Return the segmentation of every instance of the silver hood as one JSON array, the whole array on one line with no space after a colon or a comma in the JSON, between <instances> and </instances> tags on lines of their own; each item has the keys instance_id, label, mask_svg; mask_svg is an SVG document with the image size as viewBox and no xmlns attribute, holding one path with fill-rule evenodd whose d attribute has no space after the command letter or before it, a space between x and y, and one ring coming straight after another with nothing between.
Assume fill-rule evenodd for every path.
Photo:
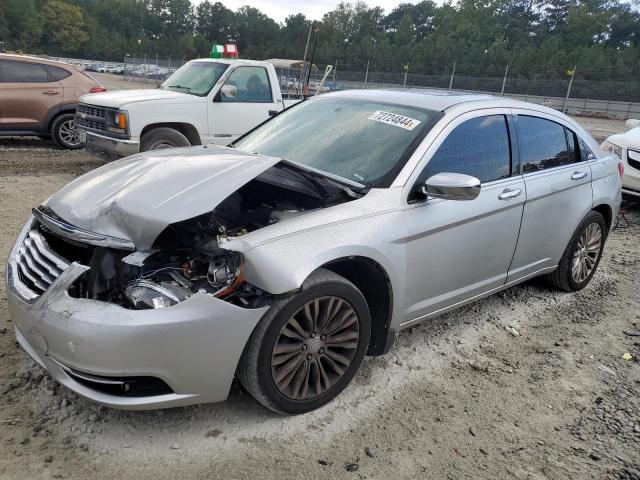
<instances>
[{"instance_id":1,"label":"silver hood","mask_svg":"<svg viewBox=\"0 0 640 480\"><path fill-rule=\"evenodd\" d=\"M45 205L65 221L79 228L109 236L131 240L138 250L148 250L157 237L168 225L209 212L230 194L281 160L277 158L243 153L233 149L208 145L184 149L176 149L147 152L107 164L86 174L71 182L48 199Z\"/></svg>"}]
</instances>

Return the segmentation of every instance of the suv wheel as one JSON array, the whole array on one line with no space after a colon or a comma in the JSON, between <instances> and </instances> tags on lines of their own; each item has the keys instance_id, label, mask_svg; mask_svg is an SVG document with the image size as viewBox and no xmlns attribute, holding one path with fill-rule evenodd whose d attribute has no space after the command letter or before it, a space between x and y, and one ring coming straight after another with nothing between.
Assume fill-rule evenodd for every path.
<instances>
[{"instance_id":1,"label":"suv wheel","mask_svg":"<svg viewBox=\"0 0 640 480\"><path fill-rule=\"evenodd\" d=\"M164 127L160 127L151 130L143 135L141 142L141 146L140 151L146 151L163 149L181 147L186 147L191 145L188 139L182 133L172 128Z\"/></svg>"},{"instance_id":2,"label":"suv wheel","mask_svg":"<svg viewBox=\"0 0 640 480\"><path fill-rule=\"evenodd\" d=\"M370 331L370 312L363 294L347 279L328 270L319 269L307 278L298 294L278 297L256 327L244 351L239 365L238 376L243 386L264 406L278 413L291 414L305 413L318 408L332 400L349 384L363 361L369 343Z\"/></svg>"},{"instance_id":3,"label":"suv wheel","mask_svg":"<svg viewBox=\"0 0 640 480\"><path fill-rule=\"evenodd\" d=\"M595 211L591 211L579 225L571 239L560 261L557 269L546 277L550 283L560 289L570 292L581 290L588 284L599 265L606 237L607 227L603 216Z\"/></svg>"},{"instance_id":4,"label":"suv wheel","mask_svg":"<svg viewBox=\"0 0 640 480\"><path fill-rule=\"evenodd\" d=\"M77 129L75 128L74 119L74 114L70 113L66 113L57 117L53 122L51 128L51 134L55 142L60 148L71 149L78 149L82 147Z\"/></svg>"}]
</instances>

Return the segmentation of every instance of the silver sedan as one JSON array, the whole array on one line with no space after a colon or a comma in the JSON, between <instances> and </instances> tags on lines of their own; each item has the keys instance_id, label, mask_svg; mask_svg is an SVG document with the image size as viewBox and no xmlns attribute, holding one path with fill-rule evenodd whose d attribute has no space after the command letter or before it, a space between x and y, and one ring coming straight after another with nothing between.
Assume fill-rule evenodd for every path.
<instances>
[{"instance_id":1,"label":"silver sedan","mask_svg":"<svg viewBox=\"0 0 640 480\"><path fill-rule=\"evenodd\" d=\"M337 396L354 377L365 355L381 355L391 349L398 331L541 274L561 290L576 291L586 286L594 275L621 199L619 158L601 150L593 138L568 116L544 107L490 96L410 91L356 91L327 94L305 101L251 131L228 148L209 146L148 152L105 165L73 181L33 210L10 255L7 271L9 305L20 345L59 382L85 397L116 408L146 409L225 400L235 377L262 404L277 412L296 415L319 407Z\"/></svg>"}]
</instances>

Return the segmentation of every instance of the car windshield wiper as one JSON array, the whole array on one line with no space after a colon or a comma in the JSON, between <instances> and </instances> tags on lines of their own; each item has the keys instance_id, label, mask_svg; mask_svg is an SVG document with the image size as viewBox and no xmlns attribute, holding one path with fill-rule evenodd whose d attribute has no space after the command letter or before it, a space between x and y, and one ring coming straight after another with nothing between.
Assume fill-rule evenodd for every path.
<instances>
[{"instance_id":1,"label":"car windshield wiper","mask_svg":"<svg viewBox=\"0 0 640 480\"><path fill-rule=\"evenodd\" d=\"M288 166L296 170L295 171L306 174L306 178L318 177L323 179L326 182L341 189L350 196L354 198L357 198L368 191L369 187L360 183L320 170L305 165L301 165L295 162L284 159L281 161Z\"/></svg>"},{"instance_id":2,"label":"car windshield wiper","mask_svg":"<svg viewBox=\"0 0 640 480\"><path fill-rule=\"evenodd\" d=\"M192 89L193 88L189 87L178 85L169 85L165 88L177 88L186 90L190 92Z\"/></svg>"}]
</instances>

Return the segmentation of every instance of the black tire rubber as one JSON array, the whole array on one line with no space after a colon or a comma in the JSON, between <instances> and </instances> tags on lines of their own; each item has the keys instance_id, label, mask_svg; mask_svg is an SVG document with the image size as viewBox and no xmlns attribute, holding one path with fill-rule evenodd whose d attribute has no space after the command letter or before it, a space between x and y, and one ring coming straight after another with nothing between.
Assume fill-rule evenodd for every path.
<instances>
[{"instance_id":1,"label":"black tire rubber","mask_svg":"<svg viewBox=\"0 0 640 480\"><path fill-rule=\"evenodd\" d=\"M570 240L563 254L556 270L544 277L547 282L557 288L569 292L574 292L582 289L588 284L597 270L602 254L608 231L605 219L601 214L595 211L591 211L585 217L579 225ZM574 252L580 236L587 226L595 222L599 224L602 230L603 239L598 256L593 270L590 274L584 281L579 283L574 280L571 271L571 265Z\"/></svg>"},{"instance_id":2,"label":"black tire rubber","mask_svg":"<svg viewBox=\"0 0 640 480\"><path fill-rule=\"evenodd\" d=\"M56 117L51 124L50 130L51 136L55 143L59 148L71 150L76 150L84 147L82 143L76 145L70 145L65 142L60 136L60 128L63 122L74 119L75 115L74 113L65 113Z\"/></svg>"},{"instance_id":3,"label":"black tire rubber","mask_svg":"<svg viewBox=\"0 0 640 480\"><path fill-rule=\"evenodd\" d=\"M163 141L173 147L187 147L192 145L187 138L181 132L169 127L158 127L147 132L142 136L140 151L148 151L152 148L154 144L160 141Z\"/></svg>"},{"instance_id":4,"label":"black tire rubber","mask_svg":"<svg viewBox=\"0 0 640 480\"><path fill-rule=\"evenodd\" d=\"M255 328L244 350L238 366L237 377L246 390L260 403L267 408L279 414L292 415L304 413L314 410L331 401L348 385L358 371L368 348L371 326L370 310L362 293L347 279L326 269L318 269L309 276L303 284L300 292L276 298L270 308ZM280 393L274 384L271 372L271 354L282 327L289 317L311 299L328 295L333 295L343 298L349 302L358 316L360 333L358 344L353 360L342 377L334 385L317 397L306 400L293 400Z\"/></svg>"}]
</instances>

